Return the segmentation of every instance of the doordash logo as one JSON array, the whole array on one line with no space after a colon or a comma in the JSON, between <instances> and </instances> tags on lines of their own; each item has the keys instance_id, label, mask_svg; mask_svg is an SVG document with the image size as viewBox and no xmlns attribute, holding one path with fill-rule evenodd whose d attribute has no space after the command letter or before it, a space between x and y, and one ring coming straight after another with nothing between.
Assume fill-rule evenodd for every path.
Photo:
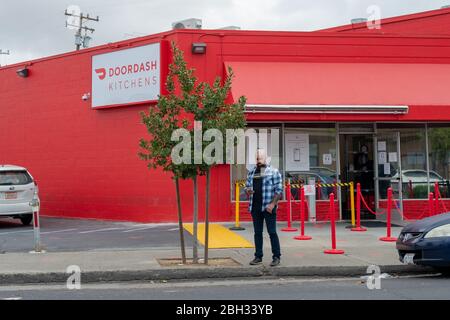
<instances>
[{"instance_id":1,"label":"doordash logo","mask_svg":"<svg viewBox=\"0 0 450 320\"><path fill-rule=\"evenodd\" d=\"M101 107L116 106L157 100L160 93L160 44L158 43L128 49L120 50L114 52L96 55L92 57L92 108Z\"/></svg>"},{"instance_id":2,"label":"doordash logo","mask_svg":"<svg viewBox=\"0 0 450 320\"><path fill-rule=\"evenodd\" d=\"M100 69L95 69L95 71L97 74L100 80L101 80L105 79L106 75L106 69L104 68L98 68Z\"/></svg>"}]
</instances>

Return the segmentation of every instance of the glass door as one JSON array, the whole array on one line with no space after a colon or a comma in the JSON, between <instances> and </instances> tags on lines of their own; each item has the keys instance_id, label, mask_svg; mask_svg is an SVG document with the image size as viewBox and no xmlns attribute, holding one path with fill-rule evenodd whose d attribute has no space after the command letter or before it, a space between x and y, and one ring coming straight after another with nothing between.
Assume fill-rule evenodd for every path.
<instances>
[{"instance_id":1,"label":"glass door","mask_svg":"<svg viewBox=\"0 0 450 320\"><path fill-rule=\"evenodd\" d=\"M341 150L342 152L341 171L342 182L352 182L361 186L361 192L371 211L375 210L374 167L374 162L373 134L341 134ZM344 220L351 220L351 200L349 190L345 190L341 193L342 207L342 216ZM361 206L361 219L374 219L375 217L365 206Z\"/></svg>"},{"instance_id":2,"label":"glass door","mask_svg":"<svg viewBox=\"0 0 450 320\"><path fill-rule=\"evenodd\" d=\"M387 191L390 186L393 191L393 198L397 201L397 205L402 211L402 182L400 154L400 135L399 131L385 130L382 129L377 131L377 133L374 138L374 146L375 152L374 156L375 164L375 177L376 199L376 208L379 209L385 207L381 204L387 200ZM395 205L392 209L395 210Z\"/></svg>"}]
</instances>

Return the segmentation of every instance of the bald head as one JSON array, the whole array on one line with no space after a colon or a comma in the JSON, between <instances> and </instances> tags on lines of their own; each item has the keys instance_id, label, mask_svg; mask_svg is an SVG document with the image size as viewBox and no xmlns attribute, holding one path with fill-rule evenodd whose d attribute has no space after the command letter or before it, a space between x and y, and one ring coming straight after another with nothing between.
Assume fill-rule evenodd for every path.
<instances>
[{"instance_id":1,"label":"bald head","mask_svg":"<svg viewBox=\"0 0 450 320\"><path fill-rule=\"evenodd\" d=\"M259 166L266 165L267 157L266 151L263 149L258 149L256 153L256 162L257 166Z\"/></svg>"}]
</instances>

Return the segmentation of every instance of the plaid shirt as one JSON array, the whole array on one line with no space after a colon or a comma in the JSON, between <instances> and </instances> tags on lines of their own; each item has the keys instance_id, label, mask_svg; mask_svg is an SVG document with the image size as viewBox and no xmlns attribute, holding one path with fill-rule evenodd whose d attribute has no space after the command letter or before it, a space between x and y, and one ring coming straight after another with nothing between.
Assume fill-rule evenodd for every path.
<instances>
[{"instance_id":1,"label":"plaid shirt","mask_svg":"<svg viewBox=\"0 0 450 320\"><path fill-rule=\"evenodd\" d=\"M277 168L272 168L269 164L265 169L262 184L262 203L263 211L271 203L276 193L277 194L282 194L283 190L282 182L282 178L280 173ZM249 171L247 175L246 188L252 187L253 183L253 178L256 170L256 166ZM253 195L251 195L249 205L249 212L253 211L252 210Z\"/></svg>"}]
</instances>

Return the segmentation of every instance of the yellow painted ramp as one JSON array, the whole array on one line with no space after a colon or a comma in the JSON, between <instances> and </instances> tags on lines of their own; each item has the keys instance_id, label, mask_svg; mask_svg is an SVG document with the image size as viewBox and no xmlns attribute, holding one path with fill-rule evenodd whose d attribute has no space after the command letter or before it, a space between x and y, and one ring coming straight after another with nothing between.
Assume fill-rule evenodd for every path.
<instances>
[{"instance_id":1,"label":"yellow painted ramp","mask_svg":"<svg viewBox=\"0 0 450 320\"><path fill-rule=\"evenodd\" d=\"M209 248L215 249L226 248L254 248L253 244L241 236L221 225L217 224L209 224ZM198 240L203 246L205 243L205 223L198 223ZM192 223L188 224L184 224L184 228L190 233L193 234L193 224Z\"/></svg>"}]
</instances>

